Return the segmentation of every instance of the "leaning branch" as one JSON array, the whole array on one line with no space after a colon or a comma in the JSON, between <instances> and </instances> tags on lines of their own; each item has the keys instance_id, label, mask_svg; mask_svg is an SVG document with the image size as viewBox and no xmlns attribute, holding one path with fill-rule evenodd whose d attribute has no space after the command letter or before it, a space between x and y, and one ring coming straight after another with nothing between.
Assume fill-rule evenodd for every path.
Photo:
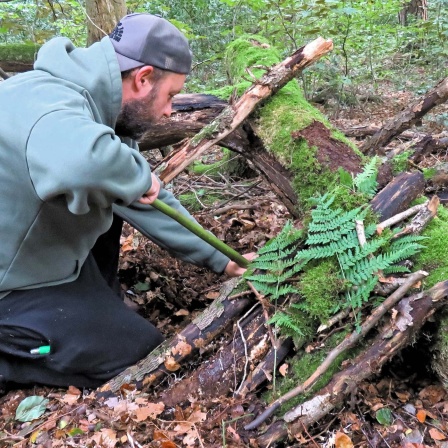
<instances>
[{"instance_id":1,"label":"leaning branch","mask_svg":"<svg viewBox=\"0 0 448 448\"><path fill-rule=\"evenodd\" d=\"M295 52L288 58L272 68L259 80L254 83L241 97L236 103L225 108L215 120L173 154L169 155L158 168L156 172L162 181L169 182L187 167L191 162L234 130L246 119L259 103L275 93L307 67L327 53L334 47L332 41L318 38Z\"/></svg>"},{"instance_id":2,"label":"leaning branch","mask_svg":"<svg viewBox=\"0 0 448 448\"><path fill-rule=\"evenodd\" d=\"M412 286L429 274L423 271L418 271L408 277L405 283L401 286L379 306L372 313L361 326L360 331L355 331L328 354L326 358L311 376L302 384L292 389L287 393L273 402L265 411L252 422L244 427L246 430L255 429L260 425L268 418L281 406L287 401L309 390L322 376L331 366L338 356L350 349L370 331L378 322L383 315L395 305L398 301L402 299Z\"/></svg>"},{"instance_id":3,"label":"leaning branch","mask_svg":"<svg viewBox=\"0 0 448 448\"><path fill-rule=\"evenodd\" d=\"M403 329L398 329L394 322L389 325L379 334L374 339L367 350L351 361L350 366L336 374L327 386L323 388L311 399L286 414L283 421L277 422L270 426L264 434L257 438L258 446L262 447L273 446L278 442L287 438L289 434L299 434L330 412L344 400L346 396L354 391L359 383L380 370L384 364L392 359L401 349L405 347L428 319L441 307L446 304L446 298L448 294L448 280L437 284L426 292L402 299L412 308L409 314L413 320Z\"/></svg>"}]
</instances>

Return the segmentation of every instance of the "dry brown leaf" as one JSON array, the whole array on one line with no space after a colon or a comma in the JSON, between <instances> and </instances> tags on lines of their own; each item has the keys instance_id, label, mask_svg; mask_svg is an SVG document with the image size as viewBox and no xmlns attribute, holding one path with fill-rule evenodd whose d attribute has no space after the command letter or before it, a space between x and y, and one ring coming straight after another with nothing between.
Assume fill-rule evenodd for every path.
<instances>
[{"instance_id":1,"label":"dry brown leaf","mask_svg":"<svg viewBox=\"0 0 448 448\"><path fill-rule=\"evenodd\" d=\"M172 356L167 356L165 359L164 364L167 370L172 371L170 372L177 371L181 367L175 360Z\"/></svg>"},{"instance_id":2,"label":"dry brown leaf","mask_svg":"<svg viewBox=\"0 0 448 448\"><path fill-rule=\"evenodd\" d=\"M280 365L279 371L282 376L285 377L288 371L289 365L285 363L281 366Z\"/></svg>"},{"instance_id":3,"label":"dry brown leaf","mask_svg":"<svg viewBox=\"0 0 448 448\"><path fill-rule=\"evenodd\" d=\"M429 431L429 434L433 440L435 440L439 441L444 440L447 438L445 435L435 428L431 428Z\"/></svg>"},{"instance_id":4,"label":"dry brown leaf","mask_svg":"<svg viewBox=\"0 0 448 448\"><path fill-rule=\"evenodd\" d=\"M212 291L208 293L204 296L208 299L212 299L213 300L219 297L220 294L219 291Z\"/></svg>"},{"instance_id":5,"label":"dry brown leaf","mask_svg":"<svg viewBox=\"0 0 448 448\"><path fill-rule=\"evenodd\" d=\"M102 428L101 431L90 438L90 441L94 441L97 445L103 448L114 448L116 445L117 441L116 432L113 430L109 428Z\"/></svg>"},{"instance_id":6,"label":"dry brown leaf","mask_svg":"<svg viewBox=\"0 0 448 448\"><path fill-rule=\"evenodd\" d=\"M404 403L407 403L409 400L411 396L410 392L406 391L400 391L402 392L395 391L395 394L400 401Z\"/></svg>"},{"instance_id":7,"label":"dry brown leaf","mask_svg":"<svg viewBox=\"0 0 448 448\"><path fill-rule=\"evenodd\" d=\"M423 389L419 392L419 398L423 400L427 400L433 405L443 400L446 394L446 393L445 389L441 386L437 385L430 385Z\"/></svg>"},{"instance_id":8,"label":"dry brown leaf","mask_svg":"<svg viewBox=\"0 0 448 448\"><path fill-rule=\"evenodd\" d=\"M136 422L141 422L145 420L149 417L151 418L155 418L163 412L165 408L165 406L163 402L158 402L160 403L148 403L146 406L136 409L134 413L135 413L136 418L134 420L138 421Z\"/></svg>"},{"instance_id":9,"label":"dry brown leaf","mask_svg":"<svg viewBox=\"0 0 448 448\"><path fill-rule=\"evenodd\" d=\"M335 448L354 448L354 445L350 438L345 434L341 432L337 432L335 436Z\"/></svg>"},{"instance_id":10,"label":"dry brown leaf","mask_svg":"<svg viewBox=\"0 0 448 448\"><path fill-rule=\"evenodd\" d=\"M417 418L420 423L424 423L426 419L427 414L425 410L422 409L418 411L416 415Z\"/></svg>"},{"instance_id":11,"label":"dry brown leaf","mask_svg":"<svg viewBox=\"0 0 448 448\"><path fill-rule=\"evenodd\" d=\"M182 309L179 310L174 313L175 316L188 316L190 314L188 310Z\"/></svg>"}]
</instances>

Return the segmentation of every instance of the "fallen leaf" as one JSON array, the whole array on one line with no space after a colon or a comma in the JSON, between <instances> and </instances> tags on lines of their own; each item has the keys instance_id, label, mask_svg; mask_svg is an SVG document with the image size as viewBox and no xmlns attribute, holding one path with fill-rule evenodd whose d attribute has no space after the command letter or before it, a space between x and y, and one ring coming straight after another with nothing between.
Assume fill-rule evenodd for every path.
<instances>
[{"instance_id":1,"label":"fallen leaf","mask_svg":"<svg viewBox=\"0 0 448 448\"><path fill-rule=\"evenodd\" d=\"M417 418L420 423L424 423L427 415L425 410L422 409L418 411L416 415Z\"/></svg>"},{"instance_id":2,"label":"fallen leaf","mask_svg":"<svg viewBox=\"0 0 448 448\"><path fill-rule=\"evenodd\" d=\"M423 400L425 399L427 400L433 405L443 400L446 394L446 393L445 389L441 386L435 385L431 385L426 387L419 392L419 398Z\"/></svg>"},{"instance_id":3,"label":"fallen leaf","mask_svg":"<svg viewBox=\"0 0 448 448\"><path fill-rule=\"evenodd\" d=\"M145 420L149 417L154 418L161 414L165 408L165 407L164 403L160 402L158 403L149 403L145 407L141 407L135 410L136 421L141 422Z\"/></svg>"},{"instance_id":4,"label":"fallen leaf","mask_svg":"<svg viewBox=\"0 0 448 448\"><path fill-rule=\"evenodd\" d=\"M447 439L446 438L446 436L438 430L435 428L431 428L429 431L429 433L432 439L438 441Z\"/></svg>"},{"instance_id":5,"label":"fallen leaf","mask_svg":"<svg viewBox=\"0 0 448 448\"><path fill-rule=\"evenodd\" d=\"M97 445L101 447L102 448L114 448L117 442L116 433L115 431L109 428L103 428L100 432L91 437L90 441L95 441Z\"/></svg>"},{"instance_id":6,"label":"fallen leaf","mask_svg":"<svg viewBox=\"0 0 448 448\"><path fill-rule=\"evenodd\" d=\"M284 363L281 367L280 365L279 371L282 376L285 377L287 373L289 367L288 364Z\"/></svg>"},{"instance_id":7,"label":"fallen leaf","mask_svg":"<svg viewBox=\"0 0 448 448\"><path fill-rule=\"evenodd\" d=\"M345 434L341 432L337 432L335 436L335 448L352 448L355 446L354 445L350 438Z\"/></svg>"},{"instance_id":8,"label":"fallen leaf","mask_svg":"<svg viewBox=\"0 0 448 448\"><path fill-rule=\"evenodd\" d=\"M19 406L17 407L16 412L15 419L22 422L28 422L38 418L43 415L46 409L46 405L48 404L49 400L43 397L37 396L29 396L20 402Z\"/></svg>"}]
</instances>

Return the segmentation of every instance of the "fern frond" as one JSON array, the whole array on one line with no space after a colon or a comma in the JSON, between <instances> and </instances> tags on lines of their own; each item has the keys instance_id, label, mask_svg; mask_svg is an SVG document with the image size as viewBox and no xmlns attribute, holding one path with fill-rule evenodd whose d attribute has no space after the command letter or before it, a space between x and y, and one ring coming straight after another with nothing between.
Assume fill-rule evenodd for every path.
<instances>
[{"instance_id":1,"label":"fern frond","mask_svg":"<svg viewBox=\"0 0 448 448\"><path fill-rule=\"evenodd\" d=\"M408 267L398 265L394 265L387 268L383 269L383 274L390 274L403 273L407 273L411 271L407 268Z\"/></svg>"},{"instance_id":2,"label":"fern frond","mask_svg":"<svg viewBox=\"0 0 448 448\"><path fill-rule=\"evenodd\" d=\"M370 197L374 196L378 187L377 180L377 175L378 171L377 169L378 157L375 156L365 165L363 171L354 178L353 183L356 189L360 192L366 194Z\"/></svg>"},{"instance_id":3,"label":"fern frond","mask_svg":"<svg viewBox=\"0 0 448 448\"><path fill-rule=\"evenodd\" d=\"M268 324L275 324L278 328L282 329L286 329L294 332L298 335L303 336L303 332L297 325L294 321L292 316L284 312L278 311L269 319Z\"/></svg>"}]
</instances>

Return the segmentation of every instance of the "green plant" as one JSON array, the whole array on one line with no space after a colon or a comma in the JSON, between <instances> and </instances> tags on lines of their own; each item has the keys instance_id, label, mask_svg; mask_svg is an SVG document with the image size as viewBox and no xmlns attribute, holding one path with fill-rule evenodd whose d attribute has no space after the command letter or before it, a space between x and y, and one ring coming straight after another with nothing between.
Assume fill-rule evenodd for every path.
<instances>
[{"instance_id":1,"label":"green plant","mask_svg":"<svg viewBox=\"0 0 448 448\"><path fill-rule=\"evenodd\" d=\"M314 198L315 207L311 212L311 220L308 225L306 234L293 228L291 223L287 224L277 237L272 240L260 250L260 256L251 263L251 270L244 275L259 292L268 297L277 304L280 299L291 294L295 295L295 300L285 308L279 310L270 321L289 335L303 336L304 316L321 321L336 311L349 307L356 310L371 299L371 294L379 280L379 276L391 273L408 272L407 268L396 264L417 254L423 247L420 243L425 237L411 235L395 239L398 230L385 232L377 236L375 223L367 225L364 231L366 242L361 244L356 224L365 220L369 209L366 205L346 211L339 207L332 207L336 197L330 193ZM374 194L376 179L376 159L372 159L365 168L353 181L354 188L370 195ZM290 282L297 274L302 277L297 287Z\"/></svg>"}]
</instances>

